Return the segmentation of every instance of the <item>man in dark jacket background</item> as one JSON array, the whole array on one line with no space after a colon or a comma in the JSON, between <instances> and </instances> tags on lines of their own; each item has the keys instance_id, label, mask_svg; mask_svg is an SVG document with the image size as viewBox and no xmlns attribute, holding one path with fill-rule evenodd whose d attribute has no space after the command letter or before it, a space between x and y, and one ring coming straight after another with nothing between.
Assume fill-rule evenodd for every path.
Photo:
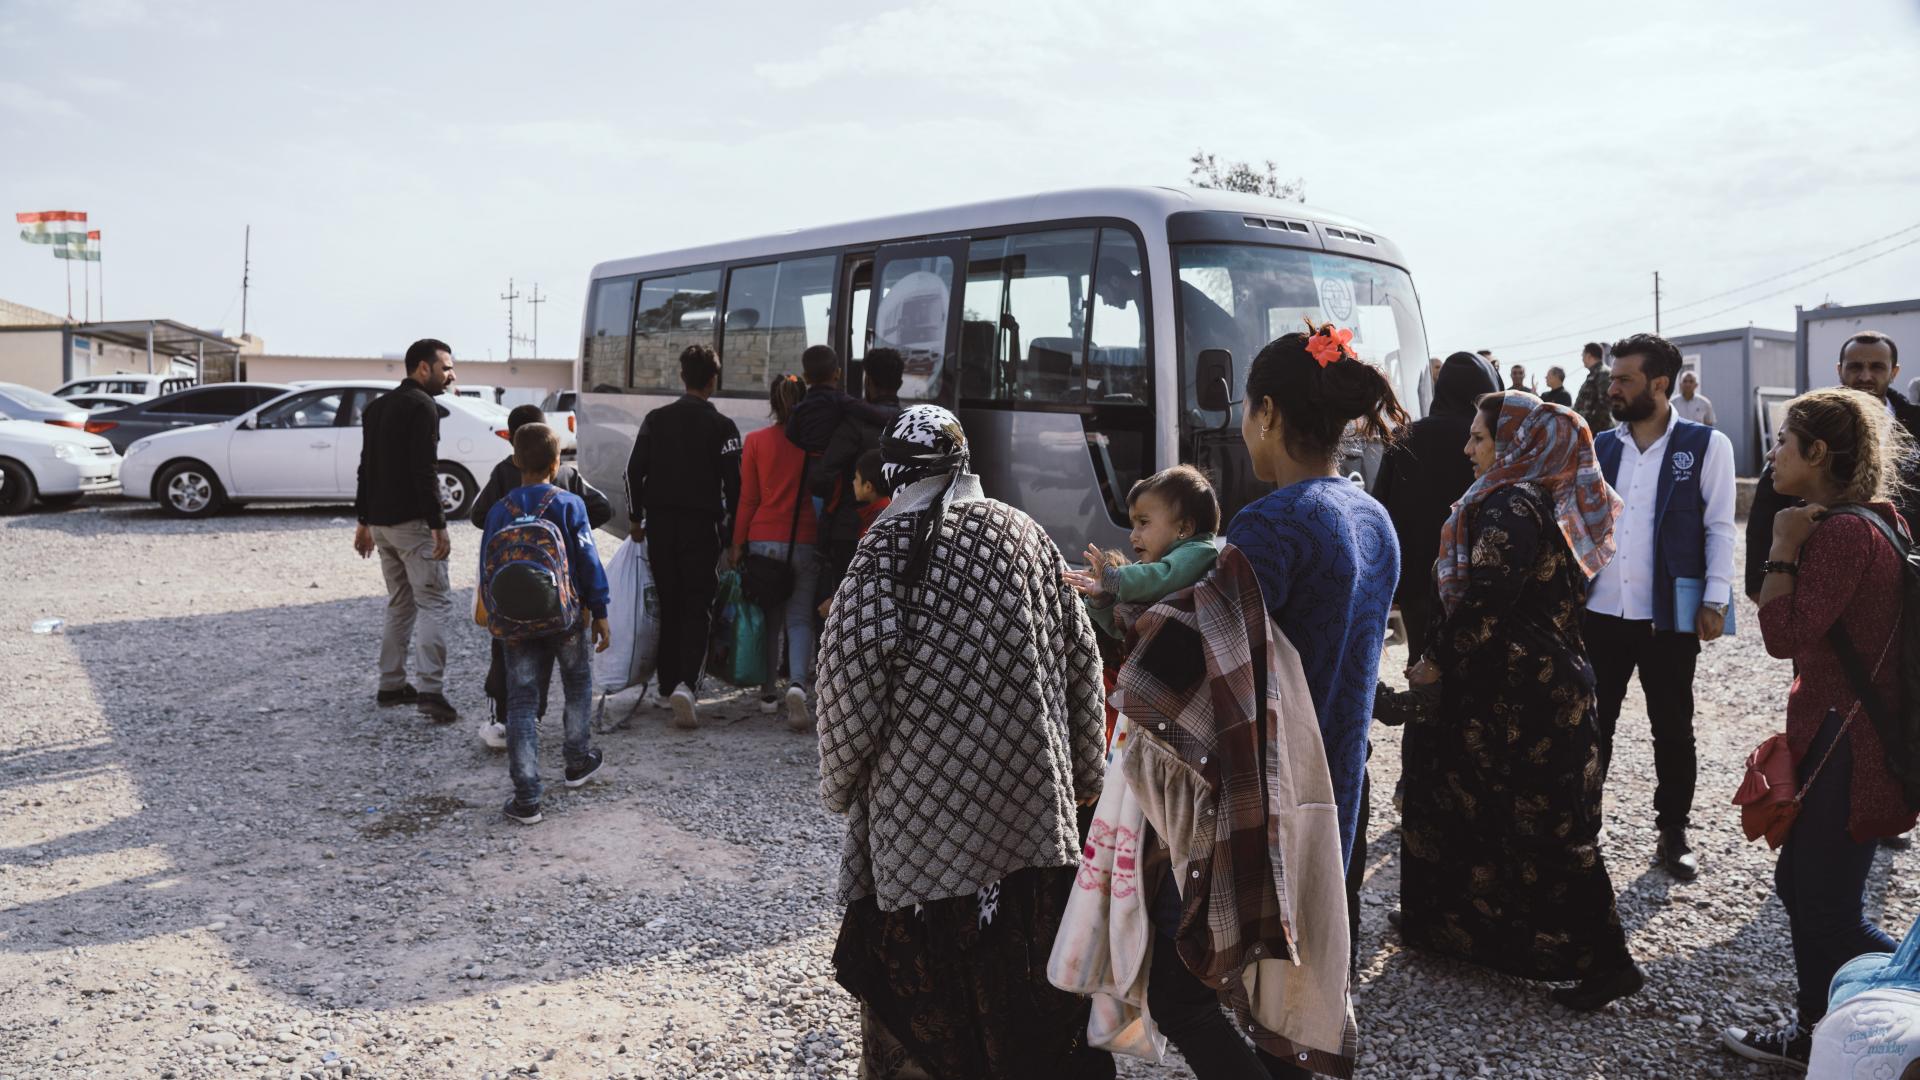
<instances>
[{"instance_id":1,"label":"man in dark jacket background","mask_svg":"<svg viewBox=\"0 0 1920 1080\"><path fill-rule=\"evenodd\" d=\"M1596 342L1589 342L1583 347L1582 362L1588 373L1578 393L1573 407L1586 421L1595 435L1614 426L1609 399L1611 372L1603 363L1605 352L1604 346Z\"/></svg>"},{"instance_id":2,"label":"man in dark jacket background","mask_svg":"<svg viewBox=\"0 0 1920 1080\"><path fill-rule=\"evenodd\" d=\"M1882 332L1868 330L1857 333L1843 342L1835 370L1840 385L1879 397L1896 421L1914 438L1920 441L1920 407L1892 387L1900 369L1896 342ZM1773 487L1773 469L1769 463L1758 481L1747 524L1747 563L1744 576L1747 596L1757 599L1765 575L1762 567L1771 550L1775 514L1798 502L1780 494ZM1904 478L1906 485L1895 496L1896 507L1912 528L1920 529L1920 492L1914 486L1920 479L1910 471Z\"/></svg>"},{"instance_id":3,"label":"man in dark jacket background","mask_svg":"<svg viewBox=\"0 0 1920 1080\"><path fill-rule=\"evenodd\" d=\"M1423 654L1433 596L1432 570L1439 553L1440 534L1453 505L1473 482L1472 462L1463 454L1479 397L1500 389L1492 369L1473 353L1455 352L1442 364L1429 414L1414 423L1385 456L1374 491L1393 522L1401 550L1401 578L1396 593L1408 637L1409 657L1415 661Z\"/></svg>"},{"instance_id":4,"label":"man in dark jacket background","mask_svg":"<svg viewBox=\"0 0 1920 1080\"><path fill-rule=\"evenodd\" d=\"M380 654L380 685L375 699L380 706L412 704L435 722L453 722L458 715L444 694L447 638L452 607L447 565L451 546L440 496L437 463L439 407L433 399L456 381L450 347L437 339L422 339L409 346L404 361L407 377L398 386L367 405L362 414L363 443L357 479L355 549L365 559L378 550L389 596ZM414 639L414 668L421 685L417 689L407 682L406 656L410 639Z\"/></svg>"},{"instance_id":5,"label":"man in dark jacket background","mask_svg":"<svg viewBox=\"0 0 1920 1080\"><path fill-rule=\"evenodd\" d=\"M824 519L822 557L824 563L815 602L822 603L833 595L850 564L863 525L852 495L851 487L855 464L866 451L879 448L880 436L902 409L898 394L904 378L904 359L896 349L881 347L868 352L863 361L863 398L884 415L884 423L875 423L870 415L849 410L844 414L812 472L811 495L824 501L827 511Z\"/></svg>"},{"instance_id":6,"label":"man in dark jacket background","mask_svg":"<svg viewBox=\"0 0 1920 1080\"><path fill-rule=\"evenodd\" d=\"M661 636L658 658L658 702L672 707L677 727L688 729L698 726L697 693L707 650L711 607L717 586L717 567L740 500L742 440L737 425L708 401L718 387L720 364L712 347L696 344L683 349L679 361L686 393L676 401L648 412L637 433L626 476L628 513L633 539L646 541L659 605Z\"/></svg>"}]
</instances>

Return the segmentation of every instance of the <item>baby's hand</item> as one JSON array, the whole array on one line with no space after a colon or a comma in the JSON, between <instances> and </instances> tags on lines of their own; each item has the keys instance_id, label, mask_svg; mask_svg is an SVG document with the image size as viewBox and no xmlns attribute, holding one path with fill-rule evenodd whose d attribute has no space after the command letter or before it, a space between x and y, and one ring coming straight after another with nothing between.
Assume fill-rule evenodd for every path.
<instances>
[{"instance_id":1,"label":"baby's hand","mask_svg":"<svg viewBox=\"0 0 1920 1080\"><path fill-rule=\"evenodd\" d=\"M1104 592L1099 573L1068 569L1063 572L1063 581L1083 596L1098 597Z\"/></svg>"}]
</instances>

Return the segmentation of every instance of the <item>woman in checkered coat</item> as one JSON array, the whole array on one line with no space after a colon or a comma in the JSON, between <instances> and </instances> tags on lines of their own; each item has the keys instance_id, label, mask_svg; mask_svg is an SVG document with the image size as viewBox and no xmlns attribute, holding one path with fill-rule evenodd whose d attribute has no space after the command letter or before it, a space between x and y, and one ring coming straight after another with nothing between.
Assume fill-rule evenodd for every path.
<instances>
[{"instance_id":1,"label":"woman in checkered coat","mask_svg":"<svg viewBox=\"0 0 1920 1080\"><path fill-rule=\"evenodd\" d=\"M904 411L881 442L892 503L863 539L835 596L820 647L817 706L824 802L849 820L839 888L846 910L835 953L838 982L863 1003L863 1077L898 1078L1112 1077L1112 1059L1086 1045L1088 1001L1050 986L1044 964L1064 912L1080 854L1075 804L1096 799L1103 774L1104 726L1100 664L1091 622L1063 579L1064 559L1042 529L1021 511L985 497L967 466L966 436L952 413L930 405Z\"/></svg>"}]
</instances>

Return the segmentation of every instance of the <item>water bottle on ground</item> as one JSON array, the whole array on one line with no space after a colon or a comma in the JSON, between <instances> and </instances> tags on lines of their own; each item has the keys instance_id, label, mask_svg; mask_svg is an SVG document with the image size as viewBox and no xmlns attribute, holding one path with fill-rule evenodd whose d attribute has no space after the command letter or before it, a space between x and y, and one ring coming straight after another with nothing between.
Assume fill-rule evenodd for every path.
<instances>
[{"instance_id":1,"label":"water bottle on ground","mask_svg":"<svg viewBox=\"0 0 1920 1080\"><path fill-rule=\"evenodd\" d=\"M40 619L33 622L30 628L32 633L43 635L58 634L62 632L65 624L63 619L50 617Z\"/></svg>"}]
</instances>

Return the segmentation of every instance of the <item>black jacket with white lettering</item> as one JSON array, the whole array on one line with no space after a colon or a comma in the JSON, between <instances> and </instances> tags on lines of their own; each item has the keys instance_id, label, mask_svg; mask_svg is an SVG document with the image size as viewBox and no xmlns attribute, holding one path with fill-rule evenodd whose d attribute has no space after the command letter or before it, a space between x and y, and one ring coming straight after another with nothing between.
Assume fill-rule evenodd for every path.
<instances>
[{"instance_id":1,"label":"black jacket with white lettering","mask_svg":"<svg viewBox=\"0 0 1920 1080\"><path fill-rule=\"evenodd\" d=\"M652 514L711 516L719 522L722 535L731 535L732 519L739 505L742 441L737 425L706 400L691 394L648 412L638 431L628 465L626 480L629 520L639 525Z\"/></svg>"}]
</instances>

